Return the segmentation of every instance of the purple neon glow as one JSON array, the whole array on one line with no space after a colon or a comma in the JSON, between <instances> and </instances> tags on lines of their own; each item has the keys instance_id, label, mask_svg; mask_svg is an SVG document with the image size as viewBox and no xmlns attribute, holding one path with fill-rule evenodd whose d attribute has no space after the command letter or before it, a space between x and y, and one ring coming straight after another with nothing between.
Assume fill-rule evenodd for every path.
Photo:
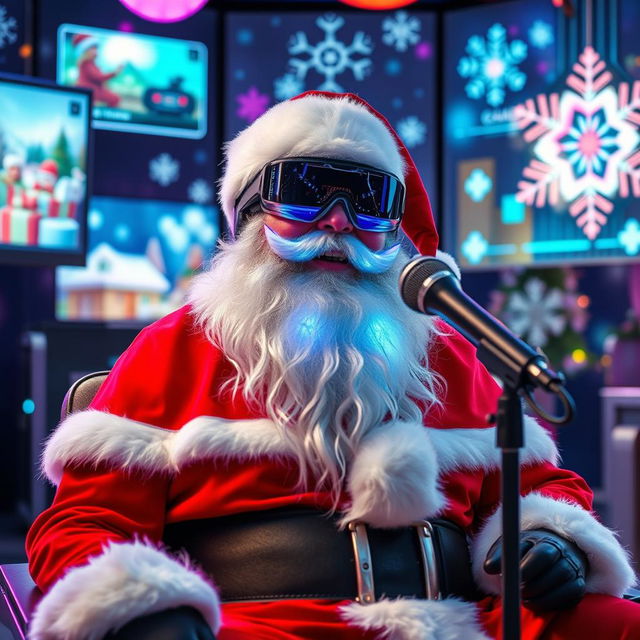
<instances>
[{"instance_id":1,"label":"purple neon glow","mask_svg":"<svg viewBox=\"0 0 640 640\"><path fill-rule=\"evenodd\" d=\"M142 18L155 22L176 22L185 19L198 11L205 5L207 0L119 0L123 5L132 12Z\"/></svg>"}]
</instances>

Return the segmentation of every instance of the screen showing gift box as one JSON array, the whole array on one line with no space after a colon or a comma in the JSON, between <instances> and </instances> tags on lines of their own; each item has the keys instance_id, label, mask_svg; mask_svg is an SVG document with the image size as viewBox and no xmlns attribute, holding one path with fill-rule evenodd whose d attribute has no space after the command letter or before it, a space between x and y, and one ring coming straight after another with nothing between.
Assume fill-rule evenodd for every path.
<instances>
[{"instance_id":1,"label":"screen showing gift box","mask_svg":"<svg viewBox=\"0 0 640 640\"><path fill-rule=\"evenodd\" d=\"M0 261L39 264L84 264L86 239L86 206L88 191L91 142L91 95L87 90L62 87L49 82L16 76L1 75L0 80Z\"/></svg>"},{"instance_id":2,"label":"screen showing gift box","mask_svg":"<svg viewBox=\"0 0 640 640\"><path fill-rule=\"evenodd\" d=\"M204 137L207 130L206 108L207 90L207 48L203 43L162 37L122 32L64 23L58 28L57 69L57 80L60 84L89 88L93 93L93 123L96 128L196 139Z\"/></svg>"}]
</instances>

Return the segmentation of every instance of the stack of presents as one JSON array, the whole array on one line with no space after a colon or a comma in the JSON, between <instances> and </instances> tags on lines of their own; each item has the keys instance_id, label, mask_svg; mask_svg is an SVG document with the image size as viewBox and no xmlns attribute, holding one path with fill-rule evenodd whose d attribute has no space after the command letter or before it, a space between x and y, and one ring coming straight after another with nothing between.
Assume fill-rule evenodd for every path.
<instances>
[{"instance_id":1,"label":"stack of presents","mask_svg":"<svg viewBox=\"0 0 640 640\"><path fill-rule=\"evenodd\" d=\"M5 174L0 181L0 242L15 245L37 245L41 247L60 249L77 247L79 243L79 225L76 219L79 201L83 195L77 187L77 179L66 177L58 178L58 167L54 160L43 160L35 172L35 180L29 188L16 176L12 176L5 165Z\"/></svg>"}]
</instances>

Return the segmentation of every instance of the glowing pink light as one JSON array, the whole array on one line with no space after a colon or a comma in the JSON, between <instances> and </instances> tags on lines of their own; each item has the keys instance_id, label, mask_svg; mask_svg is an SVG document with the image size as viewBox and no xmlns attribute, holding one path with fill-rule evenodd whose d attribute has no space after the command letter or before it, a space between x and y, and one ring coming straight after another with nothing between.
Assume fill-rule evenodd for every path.
<instances>
[{"instance_id":1,"label":"glowing pink light","mask_svg":"<svg viewBox=\"0 0 640 640\"><path fill-rule=\"evenodd\" d=\"M118 30L129 33L134 31L134 28L132 23L127 21L122 21L118 26Z\"/></svg>"},{"instance_id":2,"label":"glowing pink light","mask_svg":"<svg viewBox=\"0 0 640 640\"><path fill-rule=\"evenodd\" d=\"M433 52L432 45L428 42L419 42L415 47L415 54L416 58L421 59L426 59L430 58Z\"/></svg>"},{"instance_id":3,"label":"glowing pink light","mask_svg":"<svg viewBox=\"0 0 640 640\"><path fill-rule=\"evenodd\" d=\"M207 0L119 0L123 5L135 14L145 19L156 22L174 22L182 20L194 14L205 5Z\"/></svg>"}]
</instances>

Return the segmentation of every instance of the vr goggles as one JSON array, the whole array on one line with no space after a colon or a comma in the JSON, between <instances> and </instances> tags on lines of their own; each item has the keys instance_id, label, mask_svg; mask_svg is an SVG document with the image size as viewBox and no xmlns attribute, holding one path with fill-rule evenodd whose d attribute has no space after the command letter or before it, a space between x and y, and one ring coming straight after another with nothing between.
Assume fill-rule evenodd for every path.
<instances>
[{"instance_id":1,"label":"vr goggles","mask_svg":"<svg viewBox=\"0 0 640 640\"><path fill-rule=\"evenodd\" d=\"M273 161L267 164L243 191L235 202L235 211L239 223L246 216L261 212L268 212L286 219L308 223L317 222L337 201L342 203L353 225L360 230L382 232L395 231L398 227L404 211L405 189L400 180L393 174L357 163L319 158L287 158Z\"/></svg>"}]
</instances>

